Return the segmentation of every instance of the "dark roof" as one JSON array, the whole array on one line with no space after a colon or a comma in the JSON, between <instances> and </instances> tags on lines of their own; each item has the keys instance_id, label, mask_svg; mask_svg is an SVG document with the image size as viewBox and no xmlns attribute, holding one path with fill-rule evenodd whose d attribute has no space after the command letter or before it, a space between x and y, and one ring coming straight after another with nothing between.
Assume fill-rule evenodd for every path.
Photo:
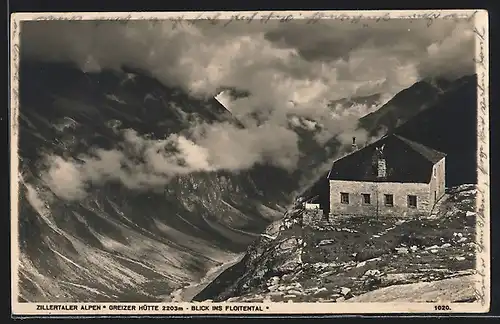
<instances>
[{"instance_id":1,"label":"dark roof","mask_svg":"<svg viewBox=\"0 0 500 324\"><path fill-rule=\"evenodd\" d=\"M420 143L413 141L410 140L399 135L393 135L395 136L399 139L404 142L414 150L419 153L424 157L431 162L436 163L446 156L446 154L428 147Z\"/></svg>"},{"instance_id":2,"label":"dark roof","mask_svg":"<svg viewBox=\"0 0 500 324\"><path fill-rule=\"evenodd\" d=\"M328 179L333 180L363 181L378 182L403 182L428 183L432 177L432 166L446 156L444 153L435 150L421 144L407 139L401 136L392 134L384 137L380 140L351 153L335 161L328 175ZM377 168L376 160L380 155L379 148L382 148L382 155L386 163L386 177L382 179L377 177Z\"/></svg>"}]
</instances>

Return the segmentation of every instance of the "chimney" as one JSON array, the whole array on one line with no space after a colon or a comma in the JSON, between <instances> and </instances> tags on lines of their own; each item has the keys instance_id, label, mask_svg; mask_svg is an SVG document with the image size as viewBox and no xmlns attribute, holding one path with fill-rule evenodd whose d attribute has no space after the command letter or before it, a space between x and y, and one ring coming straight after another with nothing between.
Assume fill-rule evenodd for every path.
<instances>
[{"instance_id":1,"label":"chimney","mask_svg":"<svg viewBox=\"0 0 500 324\"><path fill-rule=\"evenodd\" d=\"M385 178L386 176L386 162L384 158L383 157L379 157L377 164L377 168L378 172L377 177L380 178Z\"/></svg>"},{"instance_id":2,"label":"chimney","mask_svg":"<svg viewBox=\"0 0 500 324\"><path fill-rule=\"evenodd\" d=\"M352 137L352 151L353 151L357 150L356 137Z\"/></svg>"},{"instance_id":3,"label":"chimney","mask_svg":"<svg viewBox=\"0 0 500 324\"><path fill-rule=\"evenodd\" d=\"M386 176L386 161L384 157L383 150L385 146L385 144L378 148L377 149L377 177L380 178L385 178Z\"/></svg>"}]
</instances>

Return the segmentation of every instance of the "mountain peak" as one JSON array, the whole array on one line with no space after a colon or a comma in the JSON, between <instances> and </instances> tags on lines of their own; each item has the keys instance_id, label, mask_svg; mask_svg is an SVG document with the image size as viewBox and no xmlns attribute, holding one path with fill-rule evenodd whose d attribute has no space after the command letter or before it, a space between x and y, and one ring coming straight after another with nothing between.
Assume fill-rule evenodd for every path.
<instances>
[{"instance_id":1,"label":"mountain peak","mask_svg":"<svg viewBox=\"0 0 500 324\"><path fill-rule=\"evenodd\" d=\"M454 92L461 87L469 84L475 82L476 75L467 75L454 80L444 77L433 77L425 78L415 83L411 86L401 91L379 109L366 115L360 119L360 126L369 131L372 136L379 133L382 128L391 129L403 124L417 114L431 106L447 93Z\"/></svg>"}]
</instances>

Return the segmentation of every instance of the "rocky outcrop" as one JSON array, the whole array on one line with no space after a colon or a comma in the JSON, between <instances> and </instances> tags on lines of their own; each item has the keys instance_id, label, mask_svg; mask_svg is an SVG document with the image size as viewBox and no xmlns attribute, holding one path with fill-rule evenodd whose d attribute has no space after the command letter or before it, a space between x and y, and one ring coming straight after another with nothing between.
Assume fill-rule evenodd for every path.
<instances>
[{"instance_id":1,"label":"rocky outcrop","mask_svg":"<svg viewBox=\"0 0 500 324\"><path fill-rule=\"evenodd\" d=\"M334 220L326 226L303 224L304 209L297 205L288 212L282 220L271 224L261 238L251 246L242 262L224 273L194 299L199 300L254 302L258 301L329 302L340 302L365 298L371 301L384 301L389 298L382 288L391 287L402 302L410 299L409 295L421 294L430 300L449 297L453 300L472 301L470 292L474 287L469 279L475 274L475 224L474 201L475 188L472 184L449 189L446 200L441 204L437 213L427 218L401 220L393 217L384 219L371 219L364 217L345 217ZM438 290L447 285L455 287L449 294L440 294ZM406 296L402 291L406 285L410 285ZM410 286L417 283L422 285Z\"/></svg>"},{"instance_id":2,"label":"rocky outcrop","mask_svg":"<svg viewBox=\"0 0 500 324\"><path fill-rule=\"evenodd\" d=\"M208 299L216 301L222 301L232 297L249 293L256 287L265 286L270 278L279 278L300 271L303 264L302 259L303 248L305 244L302 235L302 210L299 206L287 212L282 220L271 223L256 241L250 246L246 255L238 264L226 271L196 296L193 300L196 301Z\"/></svg>"}]
</instances>

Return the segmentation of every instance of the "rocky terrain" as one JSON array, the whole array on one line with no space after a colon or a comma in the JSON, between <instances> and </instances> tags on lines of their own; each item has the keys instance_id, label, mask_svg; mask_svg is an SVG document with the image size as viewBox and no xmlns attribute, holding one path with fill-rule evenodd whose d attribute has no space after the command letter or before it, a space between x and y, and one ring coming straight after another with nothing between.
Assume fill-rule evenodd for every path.
<instances>
[{"instance_id":1,"label":"rocky terrain","mask_svg":"<svg viewBox=\"0 0 500 324\"><path fill-rule=\"evenodd\" d=\"M435 301L443 299L454 302L471 302L475 300L472 277L475 272L475 218L474 205L476 189L474 185L460 185L449 189L433 214L419 219L372 219L363 217L340 218L329 221L328 225L311 227L303 224L302 219L305 211L299 202L282 219L271 224L256 242L251 245L242 261L225 271L195 297L193 301L219 301L258 302L266 301L281 302L405 301Z\"/></svg>"}]
</instances>

